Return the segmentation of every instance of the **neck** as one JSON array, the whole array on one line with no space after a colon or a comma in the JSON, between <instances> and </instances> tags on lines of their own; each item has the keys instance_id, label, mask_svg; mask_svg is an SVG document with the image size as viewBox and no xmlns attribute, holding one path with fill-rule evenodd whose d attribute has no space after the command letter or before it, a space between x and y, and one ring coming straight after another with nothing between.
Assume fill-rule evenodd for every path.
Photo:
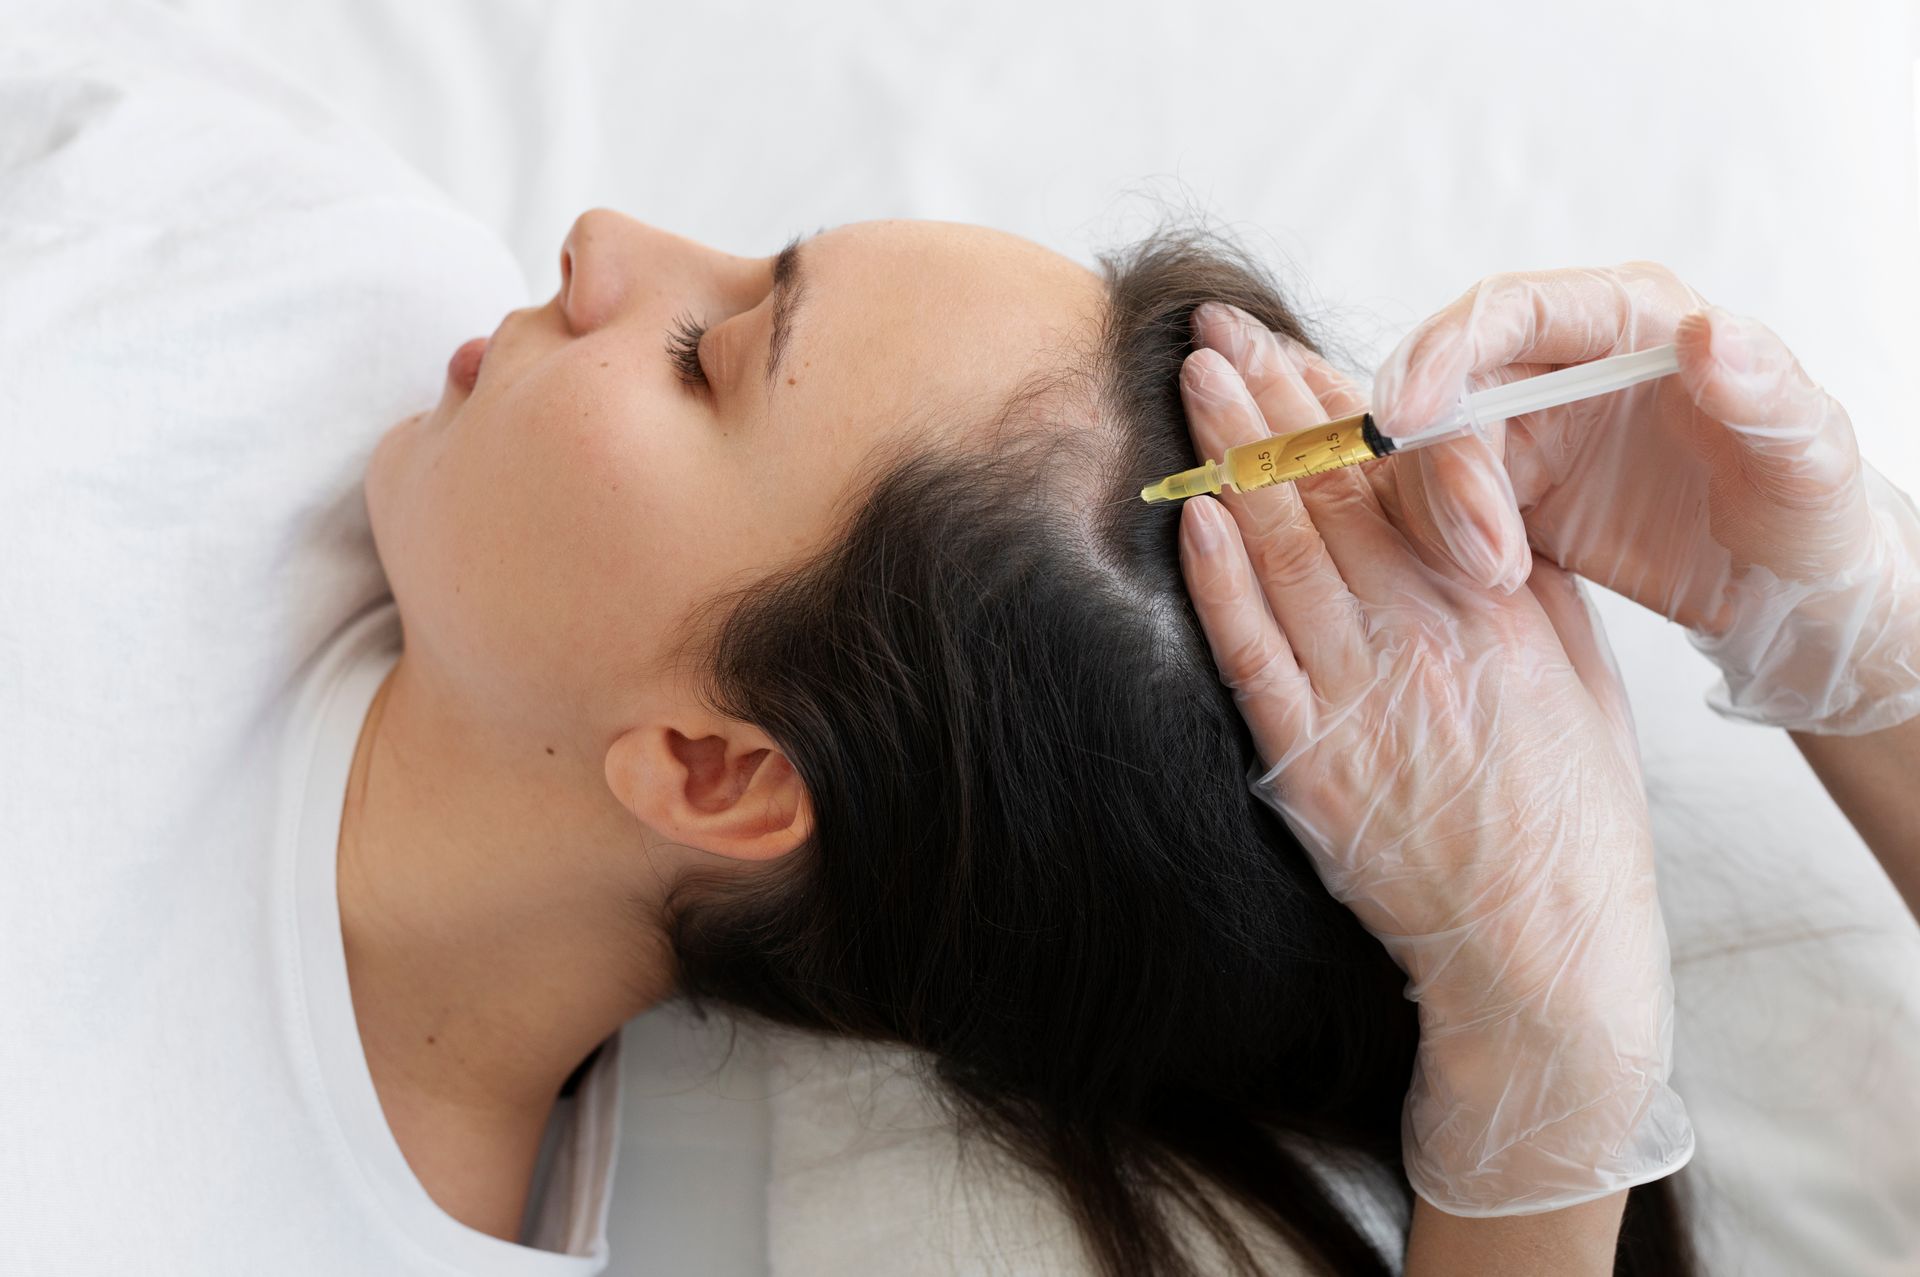
<instances>
[{"instance_id":1,"label":"neck","mask_svg":"<svg viewBox=\"0 0 1920 1277\"><path fill-rule=\"evenodd\" d=\"M659 918L659 874L650 873L644 831L599 782L600 760L577 758L568 741L525 739L484 723L404 653L370 707L357 744L343 811L338 863L340 909L355 1016L386 1107L461 1115L466 1126L488 1126L532 1155L561 1084L602 1040L672 991L673 971Z\"/></svg>"}]
</instances>

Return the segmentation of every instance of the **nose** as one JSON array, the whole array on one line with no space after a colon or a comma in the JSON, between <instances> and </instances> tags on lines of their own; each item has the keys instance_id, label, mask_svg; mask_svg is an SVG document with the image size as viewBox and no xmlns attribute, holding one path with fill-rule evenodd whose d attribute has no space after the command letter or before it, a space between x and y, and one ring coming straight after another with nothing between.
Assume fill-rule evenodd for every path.
<instances>
[{"instance_id":1,"label":"nose","mask_svg":"<svg viewBox=\"0 0 1920 1277\"><path fill-rule=\"evenodd\" d=\"M571 330L577 334L594 330L617 316L626 305L656 303L667 309L704 309L753 304L745 295L752 292L756 265L764 274L764 264L722 253L609 209L595 208L582 213L569 229L561 248L561 307Z\"/></svg>"},{"instance_id":2,"label":"nose","mask_svg":"<svg viewBox=\"0 0 1920 1277\"><path fill-rule=\"evenodd\" d=\"M584 331L604 320L605 302L604 293L610 284L606 262L616 242L621 222L632 222L611 210L597 208L588 210L576 218L564 239L561 250L561 301L563 312L576 332ZM597 309L600 313L590 322L584 322L584 312Z\"/></svg>"}]
</instances>

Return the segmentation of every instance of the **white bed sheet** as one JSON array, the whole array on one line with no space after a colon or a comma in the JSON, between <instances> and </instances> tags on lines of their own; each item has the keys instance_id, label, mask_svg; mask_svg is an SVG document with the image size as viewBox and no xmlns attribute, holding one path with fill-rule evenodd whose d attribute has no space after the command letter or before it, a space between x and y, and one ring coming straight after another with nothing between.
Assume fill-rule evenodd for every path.
<instances>
[{"instance_id":1,"label":"white bed sheet","mask_svg":"<svg viewBox=\"0 0 1920 1277\"><path fill-rule=\"evenodd\" d=\"M1908 491L1920 491L1914 350L1920 344L1911 10L1898 0L1829 5L1631 2L1576 10L1500 0L1471 8L1380 4L891 4L634 6L615 0L473 4L462 0L337 0L323 7L178 0L365 123L501 234L521 260L536 298L558 287L557 245L579 210L602 204L739 253L765 254L794 231L878 216L932 217L1002 226L1081 258L1143 226L1153 209L1126 192L1151 190L1235 224L1281 263L1305 311L1363 373L1411 323L1493 270L1659 259L1716 301L1769 322L1852 413L1869 457ZM1920 1151L1911 1100L1920 1083L1920 932L1782 735L1725 724L1700 706L1710 672L1670 627L1606 595L1600 601L1631 690L1654 795L1680 1011L1677 1078L1700 1127L1701 1240L1714 1273L1907 1272L1920 1226ZM670 1015L634 1024L612 1274L766 1272L766 1227L757 1193L771 1160L764 1105L722 1098L766 1093L765 1069L750 1046L709 1084L710 1040Z\"/></svg>"}]
</instances>

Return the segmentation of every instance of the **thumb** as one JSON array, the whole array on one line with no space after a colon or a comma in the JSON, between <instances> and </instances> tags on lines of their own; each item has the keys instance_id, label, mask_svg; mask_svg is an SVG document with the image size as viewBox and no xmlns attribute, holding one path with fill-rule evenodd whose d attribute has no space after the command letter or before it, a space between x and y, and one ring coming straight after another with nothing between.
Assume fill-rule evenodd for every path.
<instances>
[{"instance_id":1,"label":"thumb","mask_svg":"<svg viewBox=\"0 0 1920 1277\"><path fill-rule=\"evenodd\" d=\"M1477 584L1511 594L1526 581L1533 563L1528 538L1507 469L1490 439L1471 434L1416 450L1411 456L1416 479L1402 504L1416 537L1439 550Z\"/></svg>"},{"instance_id":2,"label":"thumb","mask_svg":"<svg viewBox=\"0 0 1920 1277\"><path fill-rule=\"evenodd\" d=\"M1857 446L1845 410L1807 375L1786 345L1766 326L1713 305L1680 318L1674 336L1682 380L1701 413L1722 424L1737 449L1743 469L1762 491L1791 503L1794 497L1818 500L1850 480L1859 467Z\"/></svg>"}]
</instances>

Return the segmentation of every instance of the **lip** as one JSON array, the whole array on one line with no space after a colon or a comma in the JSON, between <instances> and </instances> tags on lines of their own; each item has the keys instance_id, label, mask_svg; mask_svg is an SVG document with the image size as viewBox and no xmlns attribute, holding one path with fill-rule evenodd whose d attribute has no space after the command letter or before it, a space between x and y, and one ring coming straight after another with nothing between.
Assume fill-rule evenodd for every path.
<instances>
[{"instance_id":1,"label":"lip","mask_svg":"<svg viewBox=\"0 0 1920 1277\"><path fill-rule=\"evenodd\" d=\"M465 342L453 352L448 364L448 377L452 384L467 393L471 393L476 384L482 362L491 339L487 337L478 337Z\"/></svg>"}]
</instances>

